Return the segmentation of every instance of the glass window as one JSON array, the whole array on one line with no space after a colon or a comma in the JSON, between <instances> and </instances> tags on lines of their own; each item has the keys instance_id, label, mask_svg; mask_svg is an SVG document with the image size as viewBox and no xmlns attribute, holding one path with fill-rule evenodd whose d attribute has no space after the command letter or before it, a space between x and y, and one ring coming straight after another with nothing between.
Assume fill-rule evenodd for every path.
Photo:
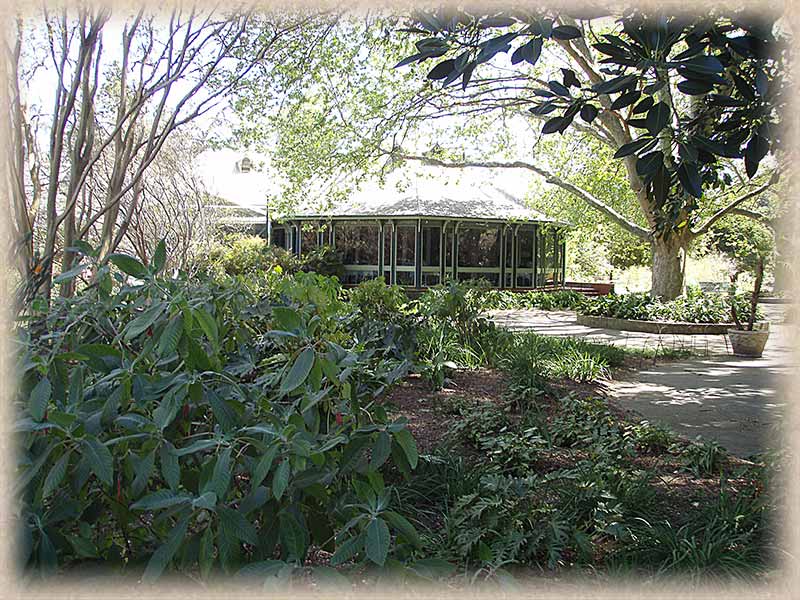
<instances>
[{"instance_id":1,"label":"glass window","mask_svg":"<svg viewBox=\"0 0 800 600\"><path fill-rule=\"evenodd\" d=\"M424 226L422 229L422 266L435 267L440 266L441 230L441 226Z\"/></svg>"},{"instance_id":2,"label":"glass window","mask_svg":"<svg viewBox=\"0 0 800 600\"><path fill-rule=\"evenodd\" d=\"M287 234L285 226L277 226L273 225L271 229L271 241L272 245L285 249L287 244Z\"/></svg>"},{"instance_id":3,"label":"glass window","mask_svg":"<svg viewBox=\"0 0 800 600\"><path fill-rule=\"evenodd\" d=\"M335 246L343 255L343 261L345 265L378 265L379 228L377 224L341 223L336 225L335 238ZM373 277L377 276L376 272Z\"/></svg>"},{"instance_id":4,"label":"glass window","mask_svg":"<svg viewBox=\"0 0 800 600\"><path fill-rule=\"evenodd\" d=\"M458 267L482 267L486 268L499 267L499 228L464 228L459 230L458 253Z\"/></svg>"},{"instance_id":5,"label":"glass window","mask_svg":"<svg viewBox=\"0 0 800 600\"><path fill-rule=\"evenodd\" d=\"M451 225L446 231L445 236L445 266L448 271L451 271L453 262L452 255L453 229L454 226Z\"/></svg>"},{"instance_id":6,"label":"glass window","mask_svg":"<svg viewBox=\"0 0 800 600\"><path fill-rule=\"evenodd\" d=\"M383 247L384 261L384 266L388 272L390 272L391 264L392 231L392 225L387 223L384 227ZM388 276L385 276L385 280L388 284L390 280Z\"/></svg>"},{"instance_id":7,"label":"glass window","mask_svg":"<svg viewBox=\"0 0 800 600\"><path fill-rule=\"evenodd\" d=\"M517 261L517 269L532 269L534 260L534 241L533 232L529 230L519 230L517 238L518 242Z\"/></svg>"},{"instance_id":8,"label":"glass window","mask_svg":"<svg viewBox=\"0 0 800 600\"><path fill-rule=\"evenodd\" d=\"M507 270L511 269L513 262L513 230L509 228L510 229L506 229L505 236L505 265Z\"/></svg>"},{"instance_id":9,"label":"glass window","mask_svg":"<svg viewBox=\"0 0 800 600\"><path fill-rule=\"evenodd\" d=\"M310 225L311 224L303 224L301 230L301 252L304 253L311 251L318 246L318 228Z\"/></svg>"},{"instance_id":10,"label":"glass window","mask_svg":"<svg viewBox=\"0 0 800 600\"><path fill-rule=\"evenodd\" d=\"M412 286L414 285L415 273L412 271L397 271L396 276L398 285Z\"/></svg>"},{"instance_id":11,"label":"glass window","mask_svg":"<svg viewBox=\"0 0 800 600\"><path fill-rule=\"evenodd\" d=\"M415 266L416 242L416 225L397 225L397 259L396 264L399 266ZM398 272L398 283L400 277Z\"/></svg>"}]
</instances>

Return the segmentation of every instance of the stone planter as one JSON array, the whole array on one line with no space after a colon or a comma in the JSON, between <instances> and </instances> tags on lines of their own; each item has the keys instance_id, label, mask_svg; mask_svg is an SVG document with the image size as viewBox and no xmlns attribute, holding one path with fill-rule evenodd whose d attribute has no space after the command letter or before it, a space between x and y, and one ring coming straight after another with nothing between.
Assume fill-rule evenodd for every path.
<instances>
[{"instance_id":1,"label":"stone planter","mask_svg":"<svg viewBox=\"0 0 800 600\"><path fill-rule=\"evenodd\" d=\"M734 355L746 357L761 357L768 338L770 333L768 329L763 329L750 331L735 329L728 329L728 335L730 340Z\"/></svg>"}]
</instances>

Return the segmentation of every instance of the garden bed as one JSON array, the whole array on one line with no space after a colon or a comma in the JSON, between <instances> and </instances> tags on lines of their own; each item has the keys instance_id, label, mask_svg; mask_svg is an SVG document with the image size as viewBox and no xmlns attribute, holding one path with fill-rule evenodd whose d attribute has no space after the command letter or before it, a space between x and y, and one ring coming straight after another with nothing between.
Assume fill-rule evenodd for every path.
<instances>
[{"instance_id":1,"label":"garden bed","mask_svg":"<svg viewBox=\"0 0 800 600\"><path fill-rule=\"evenodd\" d=\"M734 323L696 323L625 319L610 317L577 314L577 323L584 326L636 332L661 334L698 335L725 335L729 329L737 328ZM769 322L760 322L755 324L756 329L768 328Z\"/></svg>"},{"instance_id":2,"label":"garden bed","mask_svg":"<svg viewBox=\"0 0 800 600\"><path fill-rule=\"evenodd\" d=\"M635 331L643 333L666 333L682 335L725 335L729 330L737 326L733 323L684 323L676 321L671 322L657 321L645 321L634 319L620 319L613 317L600 317L578 314L578 325L584 325L588 327L600 327L604 329L615 329L619 331Z\"/></svg>"}]
</instances>

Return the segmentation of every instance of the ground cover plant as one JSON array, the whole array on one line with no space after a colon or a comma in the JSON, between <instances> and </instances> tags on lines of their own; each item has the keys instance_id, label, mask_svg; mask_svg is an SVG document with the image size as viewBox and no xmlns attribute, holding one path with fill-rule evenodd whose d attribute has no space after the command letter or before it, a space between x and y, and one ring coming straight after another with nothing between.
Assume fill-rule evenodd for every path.
<instances>
[{"instance_id":1,"label":"ground cover plant","mask_svg":"<svg viewBox=\"0 0 800 600\"><path fill-rule=\"evenodd\" d=\"M665 302L647 293L612 294L588 299L578 309L581 314L636 320L648 320L666 322L709 323L729 323L731 319L731 304L744 313L750 308L750 298L745 294L737 294L732 298L726 293L704 292L696 287L689 287L685 294L671 301ZM763 313L759 308L756 319L763 319Z\"/></svg>"},{"instance_id":2,"label":"ground cover plant","mask_svg":"<svg viewBox=\"0 0 800 600\"><path fill-rule=\"evenodd\" d=\"M19 561L30 578L65 572L82 565L103 565L151 582L170 572L199 582L231 574L268 585L289 581L312 585L382 580L506 583L538 573L582 572L720 576L756 574L768 570L773 508L765 465L735 460L714 444L681 441L665 429L621 415L602 398L602 381L625 364L628 350L581 340L511 333L490 323L469 287L453 283L433 288L414 301L377 279L345 292L334 277L276 269L256 275L165 275L163 243L149 266L122 254L96 269L95 283L47 306L34 306L20 318L16 332L20 378L15 435L20 449L16 487L20 507L15 525ZM481 398L453 396L453 388L467 392L477 384ZM92 248L84 247L86 265L94 266Z\"/></svg>"}]
</instances>

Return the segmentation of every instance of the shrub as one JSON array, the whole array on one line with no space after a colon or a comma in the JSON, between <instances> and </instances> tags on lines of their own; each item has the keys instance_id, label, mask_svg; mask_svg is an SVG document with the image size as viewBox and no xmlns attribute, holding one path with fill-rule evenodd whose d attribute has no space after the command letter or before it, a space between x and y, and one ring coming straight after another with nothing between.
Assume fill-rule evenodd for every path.
<instances>
[{"instance_id":1,"label":"shrub","mask_svg":"<svg viewBox=\"0 0 800 600\"><path fill-rule=\"evenodd\" d=\"M149 269L130 256L112 255L113 265L142 281L132 285L121 272L111 276L108 265L99 268L97 285L70 299L55 299L48 313L21 323L16 332L21 345L21 381L16 406L20 416L15 428L20 450L17 480L21 512L17 524L23 562L46 573L71 562L87 560L145 565L143 579L154 580L172 564L207 576L211 571L262 568L266 564L290 570L303 562L311 543L334 551L333 562L356 561L383 565L392 549L418 543L413 528L393 515L382 474L394 467L407 475L417 462L416 447L403 419L390 421L373 397L405 374L410 364L382 353L383 335L356 343L328 313L337 310L338 283L311 273L284 278L279 292L284 301L257 298L238 280L167 278L160 274L165 253L162 243Z\"/></svg>"},{"instance_id":2,"label":"shrub","mask_svg":"<svg viewBox=\"0 0 800 600\"><path fill-rule=\"evenodd\" d=\"M699 323L725 323L730 321L730 299L728 294L704 292L698 287L689 287L684 295L668 302L663 302L647 293L614 294L585 300L580 309L581 313L594 316L603 316L623 319ZM749 298L744 294L740 294L735 297L736 307L744 312L749 311ZM763 312L759 309L757 318L763 318Z\"/></svg>"}]
</instances>

